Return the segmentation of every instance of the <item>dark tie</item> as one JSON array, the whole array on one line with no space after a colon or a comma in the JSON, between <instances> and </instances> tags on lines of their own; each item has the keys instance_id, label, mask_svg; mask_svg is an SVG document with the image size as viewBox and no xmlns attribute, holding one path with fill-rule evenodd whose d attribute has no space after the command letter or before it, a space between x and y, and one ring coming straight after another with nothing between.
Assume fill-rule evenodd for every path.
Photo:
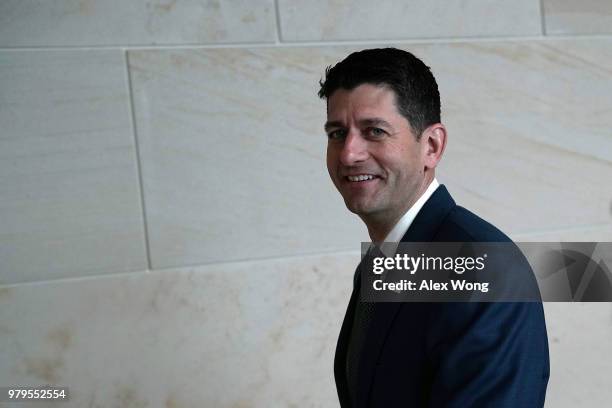
<instances>
[{"instance_id":1,"label":"dark tie","mask_svg":"<svg viewBox=\"0 0 612 408\"><path fill-rule=\"evenodd\" d=\"M348 342L346 360L346 372L349 395L353 407L356 399L358 385L360 357L363 351L364 342L374 314L375 303L369 302L362 302L360 299L361 274L371 271L372 261L373 256L381 252L370 249L357 268L354 280L355 289L357 292L355 310L351 332Z\"/></svg>"}]
</instances>

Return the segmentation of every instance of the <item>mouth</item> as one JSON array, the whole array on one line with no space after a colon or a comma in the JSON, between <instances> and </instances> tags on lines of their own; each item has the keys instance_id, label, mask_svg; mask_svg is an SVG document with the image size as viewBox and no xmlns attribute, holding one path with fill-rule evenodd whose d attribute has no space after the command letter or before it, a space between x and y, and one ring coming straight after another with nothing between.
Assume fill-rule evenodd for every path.
<instances>
[{"instance_id":1,"label":"mouth","mask_svg":"<svg viewBox=\"0 0 612 408\"><path fill-rule=\"evenodd\" d=\"M344 177L345 179L346 180L352 183L362 183L374 180L379 178L380 177L375 175L369 174L361 174L357 175L349 175Z\"/></svg>"}]
</instances>

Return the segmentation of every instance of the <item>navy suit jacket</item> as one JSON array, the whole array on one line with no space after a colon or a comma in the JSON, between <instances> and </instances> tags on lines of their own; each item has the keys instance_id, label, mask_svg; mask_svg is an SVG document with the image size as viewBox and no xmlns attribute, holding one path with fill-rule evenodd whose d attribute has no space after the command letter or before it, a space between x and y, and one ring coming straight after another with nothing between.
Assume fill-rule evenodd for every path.
<instances>
[{"instance_id":1,"label":"navy suit jacket","mask_svg":"<svg viewBox=\"0 0 612 408\"><path fill-rule=\"evenodd\" d=\"M356 302L359 297L359 278L357 277L338 339L334 364L335 378L341 407L379 407L384 408L405 407L514 407L527 408L543 406L549 375L548 343L542 304L538 302L458 303L377 303L371 325L365 336L363 349L358 362L357 398L351 406L346 376L346 355ZM441 184L426 202L403 237L402 242L505 242L511 240L498 229L462 207L456 205L445 187Z\"/></svg>"}]
</instances>

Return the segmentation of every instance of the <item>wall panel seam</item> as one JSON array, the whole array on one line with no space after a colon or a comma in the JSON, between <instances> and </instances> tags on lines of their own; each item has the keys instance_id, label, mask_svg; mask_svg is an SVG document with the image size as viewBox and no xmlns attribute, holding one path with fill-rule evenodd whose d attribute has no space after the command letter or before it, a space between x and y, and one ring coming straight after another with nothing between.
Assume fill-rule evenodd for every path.
<instances>
[{"instance_id":1,"label":"wall panel seam","mask_svg":"<svg viewBox=\"0 0 612 408\"><path fill-rule=\"evenodd\" d=\"M131 74L129 63L129 59L128 50L123 50L125 68L126 72L127 88L129 100L130 116L135 152L135 156L137 168L138 182L143 230L144 236L145 252L147 263L147 270L151 270L152 266L149 237L146 207L142 169L140 149L137 129L137 125L135 111L135 107Z\"/></svg>"},{"instance_id":2,"label":"wall panel seam","mask_svg":"<svg viewBox=\"0 0 612 408\"><path fill-rule=\"evenodd\" d=\"M281 23L280 11L278 1L280 0L274 0L275 14L276 31L277 43L278 44L283 42L282 36Z\"/></svg>"},{"instance_id":3,"label":"wall panel seam","mask_svg":"<svg viewBox=\"0 0 612 408\"><path fill-rule=\"evenodd\" d=\"M543 36L547 36L546 29L545 9L544 2L545 0L539 0L540 12L541 32Z\"/></svg>"},{"instance_id":4,"label":"wall panel seam","mask_svg":"<svg viewBox=\"0 0 612 408\"><path fill-rule=\"evenodd\" d=\"M522 36L490 37L460 37L397 39L363 40L321 41L288 42L284 41L279 43L239 43L205 44L158 45L120 46L81 46L27 47L0 47L0 52L45 51L61 51L122 50L127 51L152 50L178 50L185 49L189 50L206 49L258 48L275 48L312 47L357 46L361 45L365 46L372 45L379 46L383 44L410 45L444 44L465 43L492 42L504 43L509 42L523 42L549 40L612 40L612 34L573 34Z\"/></svg>"}]
</instances>

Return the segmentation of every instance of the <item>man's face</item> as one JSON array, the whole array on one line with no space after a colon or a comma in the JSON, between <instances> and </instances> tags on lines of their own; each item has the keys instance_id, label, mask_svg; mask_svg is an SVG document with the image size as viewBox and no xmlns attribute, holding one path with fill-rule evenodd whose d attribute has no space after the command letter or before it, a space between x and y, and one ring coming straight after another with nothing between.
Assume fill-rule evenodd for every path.
<instances>
[{"instance_id":1,"label":"man's face","mask_svg":"<svg viewBox=\"0 0 612 408\"><path fill-rule=\"evenodd\" d=\"M327 162L328 171L334 184L343 197L347 208L364 219L375 219L380 222L395 223L419 197L425 189L424 160L426 149L425 143L418 142L407 119L399 113L395 104L395 95L393 91L385 87L368 84L363 84L351 90L338 89L328 99L328 116L325 130L328 135Z\"/></svg>"}]
</instances>

